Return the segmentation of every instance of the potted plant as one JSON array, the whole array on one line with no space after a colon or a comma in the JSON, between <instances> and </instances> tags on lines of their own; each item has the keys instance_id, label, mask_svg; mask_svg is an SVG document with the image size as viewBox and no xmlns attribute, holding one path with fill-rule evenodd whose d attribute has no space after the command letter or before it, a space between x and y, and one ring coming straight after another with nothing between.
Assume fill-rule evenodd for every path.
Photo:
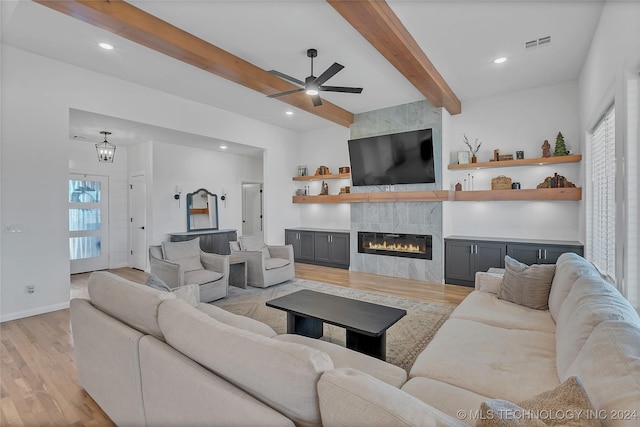
<instances>
[{"instance_id":1,"label":"potted plant","mask_svg":"<svg viewBox=\"0 0 640 427\"><path fill-rule=\"evenodd\" d=\"M477 163L477 157L476 155L482 143L483 142L478 142L478 141L477 137L474 143L474 146L472 147L466 135L463 135L463 139L464 143L468 146L472 154L471 163Z\"/></svg>"}]
</instances>

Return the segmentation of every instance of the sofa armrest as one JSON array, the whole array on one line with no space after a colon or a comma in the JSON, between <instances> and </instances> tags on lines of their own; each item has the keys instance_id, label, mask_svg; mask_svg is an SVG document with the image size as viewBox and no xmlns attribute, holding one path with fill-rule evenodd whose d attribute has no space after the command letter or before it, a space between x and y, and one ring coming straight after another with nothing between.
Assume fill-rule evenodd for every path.
<instances>
[{"instance_id":1,"label":"sofa armrest","mask_svg":"<svg viewBox=\"0 0 640 427\"><path fill-rule=\"evenodd\" d=\"M325 372L320 379L317 386L318 390L320 409L323 426L332 427L357 425L376 426L463 426L461 422L401 390L354 369L348 368L340 368Z\"/></svg>"},{"instance_id":2,"label":"sofa armrest","mask_svg":"<svg viewBox=\"0 0 640 427\"><path fill-rule=\"evenodd\" d=\"M224 277L229 275L229 264L228 255L223 255L205 252L201 250L200 255L200 259L202 264L205 269L216 271L222 274Z\"/></svg>"},{"instance_id":3,"label":"sofa armrest","mask_svg":"<svg viewBox=\"0 0 640 427\"><path fill-rule=\"evenodd\" d=\"M266 245L272 258L276 258L287 259L292 262L294 261L293 248L294 247L290 244L286 245L280 245L282 246L274 245Z\"/></svg>"},{"instance_id":4,"label":"sofa armrest","mask_svg":"<svg viewBox=\"0 0 640 427\"><path fill-rule=\"evenodd\" d=\"M184 273L179 264L173 263L168 261L152 258L150 261L150 271L165 283L172 289L180 287L184 284Z\"/></svg>"},{"instance_id":5,"label":"sofa armrest","mask_svg":"<svg viewBox=\"0 0 640 427\"><path fill-rule=\"evenodd\" d=\"M476 272L475 279L475 289L482 292L497 294L499 290L502 283L503 276L501 274L485 272Z\"/></svg>"}]
</instances>

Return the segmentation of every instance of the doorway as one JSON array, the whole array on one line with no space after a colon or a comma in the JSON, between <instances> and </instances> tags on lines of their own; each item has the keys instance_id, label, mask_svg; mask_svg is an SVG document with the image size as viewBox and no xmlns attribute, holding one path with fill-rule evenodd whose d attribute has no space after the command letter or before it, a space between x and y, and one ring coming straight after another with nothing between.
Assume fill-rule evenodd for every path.
<instances>
[{"instance_id":1,"label":"doorway","mask_svg":"<svg viewBox=\"0 0 640 427\"><path fill-rule=\"evenodd\" d=\"M80 174L70 174L68 182L69 224L69 248L70 270L72 274L105 269L109 268L109 251L108 241L109 231L108 208L109 182L107 176L103 176Z\"/></svg>"},{"instance_id":2,"label":"doorway","mask_svg":"<svg viewBox=\"0 0 640 427\"><path fill-rule=\"evenodd\" d=\"M146 218L146 180L144 174L130 176L130 234L131 238L130 259L130 266L139 270L145 271L147 267L147 241Z\"/></svg>"},{"instance_id":3,"label":"doorway","mask_svg":"<svg viewBox=\"0 0 640 427\"><path fill-rule=\"evenodd\" d=\"M242 183L242 235L247 235L257 233L263 231L263 187L262 183Z\"/></svg>"}]
</instances>

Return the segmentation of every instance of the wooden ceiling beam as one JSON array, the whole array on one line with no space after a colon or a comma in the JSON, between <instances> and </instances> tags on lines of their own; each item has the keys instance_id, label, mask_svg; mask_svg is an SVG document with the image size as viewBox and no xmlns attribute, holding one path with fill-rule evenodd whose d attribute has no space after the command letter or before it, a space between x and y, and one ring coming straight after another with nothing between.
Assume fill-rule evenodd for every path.
<instances>
[{"instance_id":1,"label":"wooden ceiling beam","mask_svg":"<svg viewBox=\"0 0 640 427\"><path fill-rule=\"evenodd\" d=\"M382 0L325 0L393 65L436 107L444 107L451 115L460 114L462 105L460 101L388 4Z\"/></svg>"},{"instance_id":2,"label":"wooden ceiling beam","mask_svg":"<svg viewBox=\"0 0 640 427\"><path fill-rule=\"evenodd\" d=\"M269 95L294 89L298 87L232 54L121 0L34 0L35 2L113 33L166 55L264 94ZM314 107L309 96L303 92L282 97L276 99L343 126L348 127L353 123L354 117L352 113L324 100L322 106Z\"/></svg>"}]
</instances>

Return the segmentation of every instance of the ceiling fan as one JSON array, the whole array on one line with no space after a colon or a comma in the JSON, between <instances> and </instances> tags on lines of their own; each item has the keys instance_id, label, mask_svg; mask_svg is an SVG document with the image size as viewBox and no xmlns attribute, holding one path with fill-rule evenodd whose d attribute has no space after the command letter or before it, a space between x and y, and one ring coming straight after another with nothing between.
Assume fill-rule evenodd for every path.
<instances>
[{"instance_id":1,"label":"ceiling fan","mask_svg":"<svg viewBox=\"0 0 640 427\"><path fill-rule=\"evenodd\" d=\"M304 82L275 70L269 70L268 72L289 81L302 86L301 88L274 94L268 95L269 98L274 98L304 91L310 96L315 107L322 105L322 101L319 95L319 91L339 92L348 93L361 93L364 88L359 88L335 86L324 86L323 84L337 73L345 67L341 64L335 63L317 77L313 75L313 58L317 57L317 49L307 49L307 55L311 60L311 75L306 77Z\"/></svg>"}]
</instances>

